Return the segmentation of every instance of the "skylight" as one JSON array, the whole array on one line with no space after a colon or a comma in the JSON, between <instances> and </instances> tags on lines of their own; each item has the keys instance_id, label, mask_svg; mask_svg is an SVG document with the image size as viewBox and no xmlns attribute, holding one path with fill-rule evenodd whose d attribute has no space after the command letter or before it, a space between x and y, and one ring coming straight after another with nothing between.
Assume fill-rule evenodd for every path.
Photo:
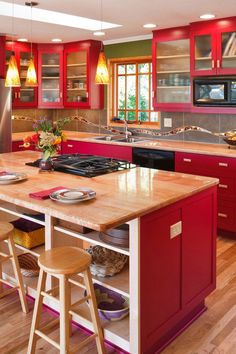
<instances>
[{"instance_id":1,"label":"skylight","mask_svg":"<svg viewBox=\"0 0 236 354\"><path fill-rule=\"evenodd\" d=\"M105 22L100 21L78 16L71 15L59 12L52 11L36 8L32 8L32 20L35 21L59 25L76 28L93 31L101 30L101 28L105 30L106 29L120 27L121 25ZM24 5L25 6L14 4L14 18L29 20L31 19L31 8ZM0 15L5 16L12 17L12 4L0 0Z\"/></svg>"}]
</instances>

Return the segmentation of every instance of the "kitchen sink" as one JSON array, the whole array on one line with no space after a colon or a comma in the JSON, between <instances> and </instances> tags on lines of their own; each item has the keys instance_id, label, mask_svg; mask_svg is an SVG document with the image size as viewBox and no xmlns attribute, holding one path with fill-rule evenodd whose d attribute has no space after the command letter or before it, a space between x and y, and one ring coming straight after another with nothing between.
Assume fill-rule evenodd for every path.
<instances>
[{"instance_id":1,"label":"kitchen sink","mask_svg":"<svg viewBox=\"0 0 236 354\"><path fill-rule=\"evenodd\" d=\"M115 141L125 143L132 143L146 141L146 139L135 137L122 138L121 136L117 136L113 135L115 136L102 136L94 137L93 139L97 140L108 141Z\"/></svg>"},{"instance_id":2,"label":"kitchen sink","mask_svg":"<svg viewBox=\"0 0 236 354\"><path fill-rule=\"evenodd\" d=\"M115 139L118 140L116 141L129 143L142 142L147 140L141 138L127 137L129 138Z\"/></svg>"},{"instance_id":3,"label":"kitchen sink","mask_svg":"<svg viewBox=\"0 0 236 354\"><path fill-rule=\"evenodd\" d=\"M96 140L111 141L120 139L120 136L115 136L116 135L112 136L102 136L94 137L95 141Z\"/></svg>"}]
</instances>

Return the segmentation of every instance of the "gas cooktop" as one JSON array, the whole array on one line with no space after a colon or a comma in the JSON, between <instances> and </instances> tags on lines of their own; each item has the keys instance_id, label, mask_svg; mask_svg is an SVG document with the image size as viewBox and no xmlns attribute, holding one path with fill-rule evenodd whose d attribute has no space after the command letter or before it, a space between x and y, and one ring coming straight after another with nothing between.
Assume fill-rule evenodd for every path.
<instances>
[{"instance_id":1,"label":"gas cooktop","mask_svg":"<svg viewBox=\"0 0 236 354\"><path fill-rule=\"evenodd\" d=\"M54 170L86 177L92 177L112 172L126 170L137 166L125 160L121 160L105 157L92 155L82 154L61 154L63 155L56 156L52 158ZM25 164L27 165L39 167L39 163L41 159L31 162Z\"/></svg>"}]
</instances>

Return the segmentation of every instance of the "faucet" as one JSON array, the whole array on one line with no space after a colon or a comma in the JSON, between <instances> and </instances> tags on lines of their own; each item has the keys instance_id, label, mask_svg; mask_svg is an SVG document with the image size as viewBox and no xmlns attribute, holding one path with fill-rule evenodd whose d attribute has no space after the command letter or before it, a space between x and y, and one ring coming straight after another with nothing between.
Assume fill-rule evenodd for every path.
<instances>
[{"instance_id":1,"label":"faucet","mask_svg":"<svg viewBox=\"0 0 236 354\"><path fill-rule=\"evenodd\" d=\"M125 138L128 139L128 137L132 135L132 132L128 130L128 123L126 119L124 119L124 130Z\"/></svg>"}]
</instances>

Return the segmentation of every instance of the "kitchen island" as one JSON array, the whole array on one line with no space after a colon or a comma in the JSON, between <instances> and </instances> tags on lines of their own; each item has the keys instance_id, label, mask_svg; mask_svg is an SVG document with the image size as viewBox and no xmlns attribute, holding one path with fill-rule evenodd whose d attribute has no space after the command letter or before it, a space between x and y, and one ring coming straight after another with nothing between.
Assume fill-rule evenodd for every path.
<instances>
[{"instance_id":1,"label":"kitchen island","mask_svg":"<svg viewBox=\"0 0 236 354\"><path fill-rule=\"evenodd\" d=\"M27 173L28 179L19 183L7 185L0 185L0 211L32 220L45 226L45 249L49 249L63 244L73 244L83 247L84 243L97 244L129 256L129 266L116 276L108 278L93 277L95 281L128 297L130 304L130 315L121 321L113 322L103 322L105 339L133 354L146 353L153 353L164 346L205 310L204 299L215 287L216 199L217 179L142 168L135 168L91 178L78 177L57 172L40 174L37 168L25 166L25 162L30 162L40 157L39 152L25 151L0 155L0 170ZM37 200L29 197L29 193L51 188L59 186L71 188L88 187L96 191L96 199L69 206L49 200ZM130 249L110 245L99 239L99 233L125 223L129 224ZM81 316L76 316L75 321L87 328L91 328L86 304L81 307ZM25 280L28 293L34 297L37 279ZM76 230L77 224L94 230L84 235ZM31 214L35 212L43 213L46 221L39 221ZM44 250L42 246L29 251L37 256ZM49 301L47 304L57 310L56 304ZM8 269L4 269L5 276L10 277ZM73 297L78 296L74 292ZM27 215L22 213L28 211Z\"/></svg>"}]
</instances>

